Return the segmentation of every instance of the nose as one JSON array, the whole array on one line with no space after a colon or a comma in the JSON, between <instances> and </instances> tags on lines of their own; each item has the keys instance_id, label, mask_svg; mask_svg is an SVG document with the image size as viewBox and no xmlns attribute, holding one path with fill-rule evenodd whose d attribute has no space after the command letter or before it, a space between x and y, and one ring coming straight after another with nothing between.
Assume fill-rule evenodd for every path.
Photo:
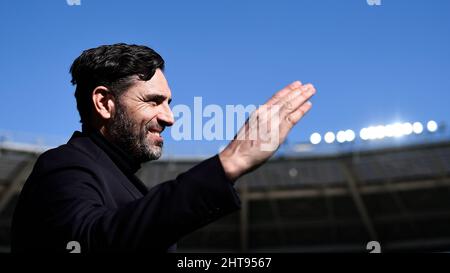
<instances>
[{"instance_id":1,"label":"nose","mask_svg":"<svg viewBox=\"0 0 450 273\"><path fill-rule=\"evenodd\" d=\"M161 125L166 126L172 126L174 123L174 117L173 113L168 105L164 105L162 109L158 115L158 120Z\"/></svg>"}]
</instances>

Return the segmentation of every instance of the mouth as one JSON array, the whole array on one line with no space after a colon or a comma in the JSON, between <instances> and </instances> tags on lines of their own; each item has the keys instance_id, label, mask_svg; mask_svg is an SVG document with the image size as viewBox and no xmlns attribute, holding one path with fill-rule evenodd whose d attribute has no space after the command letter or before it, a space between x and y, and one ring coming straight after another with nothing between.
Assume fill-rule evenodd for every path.
<instances>
[{"instance_id":1,"label":"mouth","mask_svg":"<svg viewBox=\"0 0 450 273\"><path fill-rule=\"evenodd\" d=\"M162 132L158 131L149 131L149 133L155 136L160 137L161 137L160 133Z\"/></svg>"},{"instance_id":2,"label":"mouth","mask_svg":"<svg viewBox=\"0 0 450 273\"><path fill-rule=\"evenodd\" d=\"M153 129L149 129L148 132L150 135L154 137L157 141L161 142L163 141L163 137L161 136L161 132L162 133L164 129L162 128L151 128Z\"/></svg>"}]
</instances>

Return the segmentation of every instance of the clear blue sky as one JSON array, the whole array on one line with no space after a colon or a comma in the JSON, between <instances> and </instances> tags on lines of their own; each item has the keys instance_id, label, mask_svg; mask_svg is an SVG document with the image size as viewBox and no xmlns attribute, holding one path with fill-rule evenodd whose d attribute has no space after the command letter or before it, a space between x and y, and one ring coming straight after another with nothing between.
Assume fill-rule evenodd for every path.
<instances>
[{"instance_id":1,"label":"clear blue sky","mask_svg":"<svg viewBox=\"0 0 450 273\"><path fill-rule=\"evenodd\" d=\"M450 0L382 0L382 5L377 7L367 5L366 0L309 0L273 1L251 0L131 1L81 0L81 6L68 6L65 0L38 1L2 0L0 6L0 129L38 134L56 135L67 138L80 127L68 71L73 60L85 49L103 44L121 42L144 44L154 48L165 58L167 66L166 74L173 92L173 104L193 104L193 96L203 96L203 104L261 104L274 92L293 80L313 83L319 91L313 101L313 109L292 132L289 138L291 142L307 140L312 132L336 131L342 129L359 129L368 125L389 123L393 121L425 121L432 119L450 124ZM167 148L181 153L199 150L214 152L221 143L193 141L174 143L168 129L165 134Z\"/></svg>"}]
</instances>

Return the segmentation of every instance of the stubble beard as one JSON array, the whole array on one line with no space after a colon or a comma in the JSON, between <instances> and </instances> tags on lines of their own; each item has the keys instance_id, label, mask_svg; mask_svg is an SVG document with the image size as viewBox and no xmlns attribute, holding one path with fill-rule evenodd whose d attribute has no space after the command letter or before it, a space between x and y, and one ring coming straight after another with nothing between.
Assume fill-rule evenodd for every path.
<instances>
[{"instance_id":1,"label":"stubble beard","mask_svg":"<svg viewBox=\"0 0 450 273\"><path fill-rule=\"evenodd\" d=\"M159 141L154 141L148 138L147 136L151 127L150 122L140 127L139 124L134 123L122 105L118 102L116 109L116 113L107 127L110 135L114 143L120 147L124 152L130 154L137 161L141 163L153 160L157 160L161 157L162 153L163 142Z\"/></svg>"}]
</instances>

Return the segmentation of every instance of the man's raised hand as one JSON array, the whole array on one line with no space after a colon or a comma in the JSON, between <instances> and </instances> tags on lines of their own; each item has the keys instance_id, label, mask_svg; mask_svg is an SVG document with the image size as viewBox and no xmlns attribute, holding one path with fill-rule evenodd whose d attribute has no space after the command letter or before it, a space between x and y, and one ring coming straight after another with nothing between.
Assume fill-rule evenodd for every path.
<instances>
[{"instance_id":1,"label":"man's raised hand","mask_svg":"<svg viewBox=\"0 0 450 273\"><path fill-rule=\"evenodd\" d=\"M279 147L285 140L289 132L298 121L310 110L312 106L309 100L316 92L315 88L310 84L302 85L298 80L287 86L275 94L263 105L250 115L250 117L240 130L236 136L219 155L222 164L226 174L230 180L234 181L246 173L258 167L271 157Z\"/></svg>"}]
</instances>

